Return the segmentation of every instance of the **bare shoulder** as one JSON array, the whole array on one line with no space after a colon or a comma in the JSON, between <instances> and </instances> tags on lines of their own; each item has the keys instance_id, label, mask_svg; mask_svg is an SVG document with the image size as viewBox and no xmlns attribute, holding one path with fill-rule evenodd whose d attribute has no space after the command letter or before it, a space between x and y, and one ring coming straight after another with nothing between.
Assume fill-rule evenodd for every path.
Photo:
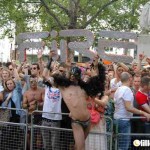
<instances>
[{"instance_id":1,"label":"bare shoulder","mask_svg":"<svg viewBox=\"0 0 150 150\"><path fill-rule=\"evenodd\" d=\"M38 87L37 91L40 92L44 92L46 90L44 88Z\"/></svg>"},{"instance_id":2,"label":"bare shoulder","mask_svg":"<svg viewBox=\"0 0 150 150\"><path fill-rule=\"evenodd\" d=\"M24 92L24 96L28 95L29 91L30 90L28 90Z\"/></svg>"}]
</instances>

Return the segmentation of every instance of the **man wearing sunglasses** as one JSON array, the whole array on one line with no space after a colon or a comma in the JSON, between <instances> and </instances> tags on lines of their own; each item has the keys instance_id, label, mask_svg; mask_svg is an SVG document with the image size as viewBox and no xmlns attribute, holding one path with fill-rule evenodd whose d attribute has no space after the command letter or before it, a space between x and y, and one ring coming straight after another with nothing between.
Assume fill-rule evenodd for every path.
<instances>
[{"instance_id":1,"label":"man wearing sunglasses","mask_svg":"<svg viewBox=\"0 0 150 150\"><path fill-rule=\"evenodd\" d=\"M23 96L23 108L28 109L30 115L34 110L42 110L43 103L44 97L44 89L39 87L38 86L38 78L35 76L31 75L30 78L30 89L25 92Z\"/></svg>"},{"instance_id":2,"label":"man wearing sunglasses","mask_svg":"<svg viewBox=\"0 0 150 150\"><path fill-rule=\"evenodd\" d=\"M40 67L38 63L32 63L30 70L31 70L31 75L37 76L38 78L38 85L39 87L43 87L43 80L40 76Z\"/></svg>"},{"instance_id":3,"label":"man wearing sunglasses","mask_svg":"<svg viewBox=\"0 0 150 150\"><path fill-rule=\"evenodd\" d=\"M37 110L42 111L44 98L44 89L39 87L38 86L38 78L36 76L32 75L31 75L29 79L30 84L30 88L24 93L23 98L23 102L22 106L23 108L28 110L28 123L31 123L31 115L33 111ZM33 124L40 125L41 125L42 115L40 114L34 114L34 117ZM41 138L41 134L38 130L37 132L36 130L35 135L36 133L35 137L35 141L36 140L40 141L40 143L42 142ZM30 139L28 139L28 147L30 147L29 144ZM37 148L40 148L37 146L41 146L41 144L37 145L36 144ZM29 134L30 136L30 133Z\"/></svg>"},{"instance_id":4,"label":"man wearing sunglasses","mask_svg":"<svg viewBox=\"0 0 150 150\"><path fill-rule=\"evenodd\" d=\"M32 75L37 77L37 83L38 87L44 88L43 80L41 76L40 75L40 68L38 63L32 63L31 68L30 66L31 75L29 74L27 75L20 73L19 76L24 79L27 84L26 85L25 89L28 90L29 89L31 84L30 83L30 76L32 76ZM28 69L27 67L26 69Z\"/></svg>"}]
</instances>

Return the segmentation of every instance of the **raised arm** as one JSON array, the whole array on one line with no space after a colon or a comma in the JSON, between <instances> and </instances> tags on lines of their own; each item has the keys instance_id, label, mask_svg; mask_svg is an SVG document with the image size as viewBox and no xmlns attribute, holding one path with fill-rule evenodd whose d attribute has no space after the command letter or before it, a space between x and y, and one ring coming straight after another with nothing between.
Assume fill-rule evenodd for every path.
<instances>
[{"instance_id":1,"label":"raised arm","mask_svg":"<svg viewBox=\"0 0 150 150\"><path fill-rule=\"evenodd\" d=\"M20 62L22 63L18 66L17 70L19 74L20 73L25 62Z\"/></svg>"},{"instance_id":2,"label":"raised arm","mask_svg":"<svg viewBox=\"0 0 150 150\"><path fill-rule=\"evenodd\" d=\"M64 87L65 85L65 87L70 85L70 80L65 76L60 75L58 70L54 72L52 72L52 65L51 67L52 61L53 61L52 56L56 54L52 51L50 51L49 55L49 59L47 64L45 68L44 67L43 75L42 75L46 85L50 86L54 84L56 84L54 85L58 87L59 86L63 87L62 86Z\"/></svg>"},{"instance_id":3,"label":"raised arm","mask_svg":"<svg viewBox=\"0 0 150 150\"><path fill-rule=\"evenodd\" d=\"M38 60L38 62L40 69L40 75L43 75L41 73L43 72L44 68L44 66L42 58L43 54L43 50L39 49L41 50L38 50L37 56Z\"/></svg>"},{"instance_id":4,"label":"raised arm","mask_svg":"<svg viewBox=\"0 0 150 150\"><path fill-rule=\"evenodd\" d=\"M51 83L49 79L50 79L50 75L52 70L51 63L52 65L53 58L52 60L53 53L50 51L48 59L48 62L45 68L44 68L42 76L45 84L49 86L51 86Z\"/></svg>"},{"instance_id":5,"label":"raised arm","mask_svg":"<svg viewBox=\"0 0 150 150\"><path fill-rule=\"evenodd\" d=\"M16 81L20 81L20 76L19 78L18 70L17 70L15 62L12 62L12 65L14 69L14 76Z\"/></svg>"},{"instance_id":6,"label":"raised arm","mask_svg":"<svg viewBox=\"0 0 150 150\"><path fill-rule=\"evenodd\" d=\"M105 87L105 68L101 62L99 62L97 66L97 73L98 73L97 75L90 78L87 83L87 86L85 86L85 90L89 97L90 96L97 96L98 93L102 93L101 94L100 98L101 97L104 95Z\"/></svg>"},{"instance_id":7,"label":"raised arm","mask_svg":"<svg viewBox=\"0 0 150 150\"><path fill-rule=\"evenodd\" d=\"M135 71L140 71L142 67L142 62L145 56L143 52L141 55L140 53L138 59L137 70Z\"/></svg>"}]
</instances>

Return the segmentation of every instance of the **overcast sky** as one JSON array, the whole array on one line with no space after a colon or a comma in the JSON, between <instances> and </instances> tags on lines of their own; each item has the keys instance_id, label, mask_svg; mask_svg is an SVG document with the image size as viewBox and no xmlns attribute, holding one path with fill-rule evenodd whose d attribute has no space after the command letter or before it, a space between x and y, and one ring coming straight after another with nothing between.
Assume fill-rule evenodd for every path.
<instances>
[{"instance_id":1,"label":"overcast sky","mask_svg":"<svg viewBox=\"0 0 150 150\"><path fill-rule=\"evenodd\" d=\"M10 44L8 39L6 38L4 39L0 39L0 61L3 62L7 62L5 61L10 60L10 50L11 44Z\"/></svg>"}]
</instances>

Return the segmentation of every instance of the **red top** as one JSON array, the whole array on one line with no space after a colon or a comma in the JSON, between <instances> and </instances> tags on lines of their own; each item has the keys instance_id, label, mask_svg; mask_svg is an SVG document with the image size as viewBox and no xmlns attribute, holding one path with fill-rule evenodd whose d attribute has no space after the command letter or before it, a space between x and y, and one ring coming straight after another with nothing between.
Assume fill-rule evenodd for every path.
<instances>
[{"instance_id":1,"label":"red top","mask_svg":"<svg viewBox=\"0 0 150 150\"><path fill-rule=\"evenodd\" d=\"M142 105L144 104L148 104L149 106L148 95L145 93L140 92L142 91L138 91L135 96L136 100L139 106L140 105L140 107L139 107L142 111L143 109L141 106Z\"/></svg>"},{"instance_id":2,"label":"red top","mask_svg":"<svg viewBox=\"0 0 150 150\"><path fill-rule=\"evenodd\" d=\"M138 91L135 96L135 98L137 102L138 106L139 104L139 109L143 111L145 111L142 107L142 105L147 104L149 105L148 95L145 93L140 92L142 91ZM142 119L143 121L146 119Z\"/></svg>"}]
</instances>

